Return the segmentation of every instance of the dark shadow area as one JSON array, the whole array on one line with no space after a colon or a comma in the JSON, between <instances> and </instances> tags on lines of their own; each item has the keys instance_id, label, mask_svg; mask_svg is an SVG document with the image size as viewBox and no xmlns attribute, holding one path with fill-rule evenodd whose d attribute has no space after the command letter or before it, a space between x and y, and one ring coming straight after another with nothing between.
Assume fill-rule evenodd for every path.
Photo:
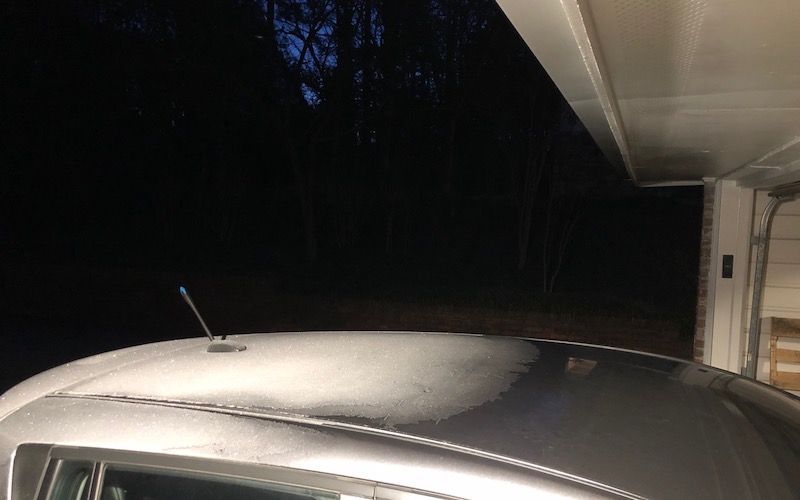
<instances>
[{"instance_id":1,"label":"dark shadow area","mask_svg":"<svg viewBox=\"0 0 800 500\"><path fill-rule=\"evenodd\" d=\"M548 77L492 0L404 2L227 0L200 7L189 1L29 0L0 8L0 254L0 327L11 348L3 350L3 388L39 370L76 357L136 343L203 334L176 291L185 284L217 332L309 329L420 328L428 329L490 327L491 320L408 322L422 310L481 310L490 319L510 310L563 319L608 318L664 321L686 342L693 333L702 192L701 188L638 189L608 164Z\"/></svg>"}]
</instances>

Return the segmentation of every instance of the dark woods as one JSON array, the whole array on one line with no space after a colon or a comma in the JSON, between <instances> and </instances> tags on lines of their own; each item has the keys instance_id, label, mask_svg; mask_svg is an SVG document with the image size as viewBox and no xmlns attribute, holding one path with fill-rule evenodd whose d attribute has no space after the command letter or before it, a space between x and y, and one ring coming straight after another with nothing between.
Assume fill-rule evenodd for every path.
<instances>
[{"instance_id":1,"label":"dark woods","mask_svg":"<svg viewBox=\"0 0 800 500\"><path fill-rule=\"evenodd\" d=\"M0 9L0 72L0 173L3 252L45 259L214 265L224 262L267 268L290 262L298 266L341 257L366 262L367 258L455 265L466 277L477 268L524 273L539 291L553 291L576 242L576 231L587 219L586 194L618 181L532 55L492 0L225 0L200 2L184 0L11 0Z\"/></svg>"}]
</instances>

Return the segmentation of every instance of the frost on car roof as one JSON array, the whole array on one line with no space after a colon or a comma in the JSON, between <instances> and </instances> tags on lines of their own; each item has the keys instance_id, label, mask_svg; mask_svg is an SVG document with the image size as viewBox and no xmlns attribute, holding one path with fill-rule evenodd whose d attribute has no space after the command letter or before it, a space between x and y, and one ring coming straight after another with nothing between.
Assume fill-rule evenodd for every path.
<instances>
[{"instance_id":1,"label":"frost on car roof","mask_svg":"<svg viewBox=\"0 0 800 500\"><path fill-rule=\"evenodd\" d=\"M444 342L439 334L419 334L409 341L409 334L365 333L331 333L243 336L237 339L247 345L246 351L226 354L181 352L176 355L152 358L99 376L71 387L68 393L187 402L258 409L272 409L287 413L320 417L346 417L374 421L387 428L424 421L437 422L499 398L538 359L538 348L531 343L500 338L452 335Z\"/></svg>"},{"instance_id":2,"label":"frost on car roof","mask_svg":"<svg viewBox=\"0 0 800 500\"><path fill-rule=\"evenodd\" d=\"M107 359L79 361L103 366L102 370L58 392L62 394L127 398L250 409L278 418L286 413L381 429L489 453L521 463L536 464L656 499L667 490L676 498L799 497L800 488L800 400L731 373L674 359L566 343L497 337L426 334L357 332L247 335L231 338L248 346L246 351L231 353L206 353L208 341L186 340L183 348L129 359L117 368L107 366Z\"/></svg>"}]
</instances>

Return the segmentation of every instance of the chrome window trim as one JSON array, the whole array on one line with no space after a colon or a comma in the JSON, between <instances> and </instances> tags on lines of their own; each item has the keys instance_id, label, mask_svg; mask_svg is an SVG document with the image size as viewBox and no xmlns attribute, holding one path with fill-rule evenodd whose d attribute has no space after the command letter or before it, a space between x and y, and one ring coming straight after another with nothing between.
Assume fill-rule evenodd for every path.
<instances>
[{"instance_id":1,"label":"chrome window trim","mask_svg":"<svg viewBox=\"0 0 800 500\"><path fill-rule=\"evenodd\" d=\"M87 460L96 463L90 498L97 499L102 480L102 475L107 465L116 464L139 466L152 469L188 471L226 477L248 479L323 490L339 493L342 498L359 498L370 499L374 498L375 484L364 480L329 475L317 472L283 468L269 465L250 464L212 459L181 457L156 453L149 453L86 447L68 447L54 446L50 453L50 460Z\"/></svg>"},{"instance_id":2,"label":"chrome window trim","mask_svg":"<svg viewBox=\"0 0 800 500\"><path fill-rule=\"evenodd\" d=\"M102 476L104 468L101 462L95 461L94 466L94 470L91 478L90 487L90 492L88 498L90 500L99 499L101 491L102 485Z\"/></svg>"}]
</instances>

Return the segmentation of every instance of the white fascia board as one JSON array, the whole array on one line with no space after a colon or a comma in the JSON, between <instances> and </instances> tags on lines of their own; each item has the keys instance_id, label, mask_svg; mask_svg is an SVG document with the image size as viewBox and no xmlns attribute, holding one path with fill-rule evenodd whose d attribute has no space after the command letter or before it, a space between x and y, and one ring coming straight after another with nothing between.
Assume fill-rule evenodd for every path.
<instances>
[{"instance_id":1,"label":"white fascia board","mask_svg":"<svg viewBox=\"0 0 800 500\"><path fill-rule=\"evenodd\" d=\"M637 182L620 112L605 67L586 2L579 0L498 0L498 4L530 48L611 163L620 168L624 167L631 179Z\"/></svg>"}]
</instances>

